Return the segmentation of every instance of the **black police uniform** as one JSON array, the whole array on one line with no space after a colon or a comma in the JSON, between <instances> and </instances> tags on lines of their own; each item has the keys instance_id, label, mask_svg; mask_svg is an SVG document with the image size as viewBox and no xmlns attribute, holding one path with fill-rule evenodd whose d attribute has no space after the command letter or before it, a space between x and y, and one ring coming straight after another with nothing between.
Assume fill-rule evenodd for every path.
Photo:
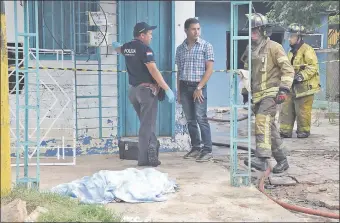
<instances>
[{"instance_id":1,"label":"black police uniform","mask_svg":"<svg viewBox=\"0 0 340 223\"><path fill-rule=\"evenodd\" d=\"M121 48L121 52L125 57L126 65L129 76L129 82L130 86L129 93L129 99L133 106L140 120L139 138L138 145L139 150L138 157L138 165L144 166L145 165L150 165L155 166L159 165L158 155L159 143L155 134L156 122L158 106L158 100L157 96L153 94L151 89L142 84L153 84L155 82L145 64L155 62L153 50L138 39L135 39L130 42L124 44Z\"/></svg>"},{"instance_id":2,"label":"black police uniform","mask_svg":"<svg viewBox=\"0 0 340 223\"><path fill-rule=\"evenodd\" d=\"M125 58L127 69L129 76L129 84L133 86L137 86L143 83L155 83L152 77L145 64L152 62L155 62L153 50L148 46L138 39L135 39L130 42L126 43L121 47L121 51Z\"/></svg>"}]
</instances>

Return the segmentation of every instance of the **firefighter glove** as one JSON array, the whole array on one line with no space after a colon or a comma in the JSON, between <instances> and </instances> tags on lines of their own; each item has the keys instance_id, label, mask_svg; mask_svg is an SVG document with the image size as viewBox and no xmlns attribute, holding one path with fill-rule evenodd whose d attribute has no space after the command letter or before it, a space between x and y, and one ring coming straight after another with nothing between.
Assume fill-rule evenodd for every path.
<instances>
[{"instance_id":1,"label":"firefighter glove","mask_svg":"<svg viewBox=\"0 0 340 223\"><path fill-rule=\"evenodd\" d=\"M244 88L243 87L241 93L243 97L243 103L246 104L249 100L248 91Z\"/></svg>"},{"instance_id":2,"label":"firefighter glove","mask_svg":"<svg viewBox=\"0 0 340 223\"><path fill-rule=\"evenodd\" d=\"M243 103L246 104L249 100L248 93L242 93L243 99Z\"/></svg>"},{"instance_id":3,"label":"firefighter glove","mask_svg":"<svg viewBox=\"0 0 340 223\"><path fill-rule=\"evenodd\" d=\"M303 75L301 73L297 73L296 75L295 73L294 79L294 83L300 83L304 81Z\"/></svg>"},{"instance_id":4,"label":"firefighter glove","mask_svg":"<svg viewBox=\"0 0 340 223\"><path fill-rule=\"evenodd\" d=\"M281 104L282 103L286 100L288 91L285 89L280 89L278 93L277 92L276 101L277 104Z\"/></svg>"}]
</instances>

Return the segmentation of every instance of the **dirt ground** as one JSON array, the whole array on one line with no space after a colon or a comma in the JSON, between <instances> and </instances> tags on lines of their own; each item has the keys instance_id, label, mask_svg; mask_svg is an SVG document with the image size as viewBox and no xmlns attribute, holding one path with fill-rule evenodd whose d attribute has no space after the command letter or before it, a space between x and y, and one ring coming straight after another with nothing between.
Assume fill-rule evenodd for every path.
<instances>
[{"instance_id":1,"label":"dirt ground","mask_svg":"<svg viewBox=\"0 0 340 223\"><path fill-rule=\"evenodd\" d=\"M170 195L168 201L159 203L128 204L124 203L112 203L107 206L122 214L128 221L168 221L207 222L217 221L222 222L238 221L293 222L299 222L334 221L334 220L309 215L290 212L269 199L256 189L256 184L258 173L253 174L253 186L236 188L230 186L229 177L229 156L230 152L229 148L219 147L214 147L213 151L216 162L198 163L192 160L183 160L184 153L161 153L162 166L156 168L162 172L168 173L170 178L174 178L180 187L180 191ZM273 176L266 184L267 191L274 197L282 201L315 209L338 212L339 204L339 125L331 125L327 119L319 118L319 126L313 125L312 134L309 139L297 139L295 135L292 139L284 140L289 156L290 168L286 173ZM77 157L77 166L41 166L41 188L45 189L86 176L90 176L100 170L121 170L131 167L136 167L136 161L120 160L117 155L93 155ZM227 143L229 138L229 126L225 123L212 123L213 141ZM246 155L243 151L239 151L240 166ZM241 123L240 132L245 134L245 122ZM215 117L223 118L226 114L220 116L215 114ZM13 179L15 179L15 168L13 168ZM32 172L36 167L30 167ZM280 182L276 185L275 180Z\"/></svg>"},{"instance_id":2,"label":"dirt ground","mask_svg":"<svg viewBox=\"0 0 340 223\"><path fill-rule=\"evenodd\" d=\"M229 171L222 162L216 163L212 162L206 163L198 163L193 160L184 160L182 157L185 153L165 153L161 155L162 165L156 169L168 174L170 178L175 179L180 188L178 192L170 195L168 201L159 203L144 203L140 204L114 203L108 204L107 206L120 213L129 220L162 222L177 221L204 222L217 221L221 222L230 221L297 221L299 218L267 198L254 187L234 188L229 185ZM48 189L61 183L68 182L82 177L91 175L100 170L121 170L131 167L136 167L136 161L120 160L117 155L94 155L77 157L77 165L56 167L46 166L41 167L41 189ZM32 172L35 167L30 167Z\"/></svg>"},{"instance_id":3,"label":"dirt ground","mask_svg":"<svg viewBox=\"0 0 340 223\"><path fill-rule=\"evenodd\" d=\"M313 111L311 136L306 139L298 139L294 131L292 139L284 139L284 143L288 157L290 167L285 173L272 175L266 182L266 188L270 195L279 200L304 207L326 211L330 212L339 213L339 119L328 119L326 113L321 111ZM213 123L212 125L216 132L212 141L228 143L228 139L229 125L220 123ZM302 214L295 214L299 217L306 221L320 221L325 222L334 220ZM210 116L217 118L228 119L228 112L221 113L211 112ZM241 121L239 133L241 136L246 134L246 127L247 121ZM242 167L243 161L246 156L245 152L239 151L239 162ZM257 178L253 177L253 184L257 183ZM253 148L255 148L255 141L253 136ZM275 160L271 159L272 165L275 165ZM254 128L252 134L254 136ZM254 176L258 175L254 172ZM229 159L226 156L225 160ZM227 160L226 165L229 164Z\"/></svg>"}]
</instances>

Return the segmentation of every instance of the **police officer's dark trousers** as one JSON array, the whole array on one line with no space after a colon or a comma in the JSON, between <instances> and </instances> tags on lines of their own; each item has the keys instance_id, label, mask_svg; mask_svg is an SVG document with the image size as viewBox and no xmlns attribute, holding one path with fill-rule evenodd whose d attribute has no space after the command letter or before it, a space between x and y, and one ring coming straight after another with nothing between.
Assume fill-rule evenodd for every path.
<instances>
[{"instance_id":1,"label":"police officer's dark trousers","mask_svg":"<svg viewBox=\"0 0 340 223\"><path fill-rule=\"evenodd\" d=\"M149 146L157 144L157 138L155 134L156 122L158 106L158 98L154 95L150 89L144 86L139 85L135 87L131 86L129 90L129 99L133 106L138 116L140 121L139 136L138 146L139 150L138 157L138 165L148 165L148 152Z\"/></svg>"}]
</instances>

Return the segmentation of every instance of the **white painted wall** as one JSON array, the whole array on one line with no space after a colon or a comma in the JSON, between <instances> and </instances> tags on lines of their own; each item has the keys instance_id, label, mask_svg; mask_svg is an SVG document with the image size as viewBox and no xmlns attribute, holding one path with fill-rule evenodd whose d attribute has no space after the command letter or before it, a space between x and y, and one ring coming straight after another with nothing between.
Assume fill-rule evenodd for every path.
<instances>
[{"instance_id":1,"label":"white painted wall","mask_svg":"<svg viewBox=\"0 0 340 223\"><path fill-rule=\"evenodd\" d=\"M5 3L6 24L7 32L7 41L9 42L13 42L15 41L14 14L14 6L15 2L13 1L4 1ZM23 18L24 14L23 8L20 4L20 1L17 1L18 23L18 30L19 32L23 32L24 27ZM22 37L19 37L19 41L23 41Z\"/></svg>"},{"instance_id":2,"label":"white painted wall","mask_svg":"<svg viewBox=\"0 0 340 223\"><path fill-rule=\"evenodd\" d=\"M75 119L75 93L74 85L75 77L73 71L40 70L40 114L41 140L53 140L46 146L62 146L62 138L64 138L65 147L74 147ZM98 129L89 129L92 127L99 127L99 111L98 108L78 110L78 128L90 128L79 131L80 135L89 136L95 138L99 138ZM113 106L117 107L117 77L116 73L106 73L102 72L102 96L112 96L102 98L102 106ZM102 108L102 115L103 133L103 137L109 137L116 136L117 132L116 124L117 108L109 109ZM9 1L5 1L6 13L6 19L8 42L15 42L14 21L14 6L15 2ZM15 93L10 95L12 152L15 152L16 129L15 116L16 104ZM61 67L74 68L74 62L71 60L62 60L59 54L59 60L40 60L39 66L60 68ZM93 72L78 72L77 77L77 85L94 85L98 83L98 75L85 75ZM115 55L103 55L102 58L102 69L106 69L117 70L117 60ZM36 98L36 75L30 74L28 82L30 99L29 100L30 105L35 104ZM31 141L35 141L36 116L36 112L30 111L29 116L29 132ZM105 147L106 140L93 140L83 146L81 140L78 145L84 151L92 147L98 148ZM113 25L107 28L111 35L108 42L110 44L117 36L116 16L110 16L108 22ZM98 95L98 87L93 86L89 87L78 87L77 95ZM98 100L92 99L80 99L77 105L79 107L98 107ZM116 8L115 2L102 2L100 6L108 13L116 13ZM92 69L98 69L97 61L78 61L84 65L77 66L77 68ZM19 32L23 32L23 7L18 3L18 18ZM24 109L20 111L21 133L23 135L24 117ZM29 66L36 66L36 60L29 60ZM20 105L24 105L24 95L20 94ZM101 53L106 54L106 47L101 47ZM113 54L113 50L109 47L109 54ZM96 118L84 120L80 118L90 118L94 117ZM102 27L101 31L105 32L105 27ZM15 71L13 73L9 75L15 75ZM42 152L45 148L41 148Z\"/></svg>"},{"instance_id":3,"label":"white painted wall","mask_svg":"<svg viewBox=\"0 0 340 223\"><path fill-rule=\"evenodd\" d=\"M176 49L186 38L186 35L184 31L184 24L187 19L195 17L195 1L175 1L175 45ZM175 147L179 150L184 151L190 149L190 138L187 131L186 124L187 122L182 111L182 106L176 103L176 115L175 113L176 124Z\"/></svg>"},{"instance_id":4,"label":"white painted wall","mask_svg":"<svg viewBox=\"0 0 340 223\"><path fill-rule=\"evenodd\" d=\"M195 17L195 1L175 1L175 27L176 25L175 34L175 43L176 47L182 43L185 39L186 35L184 31L184 23L186 19Z\"/></svg>"}]
</instances>

